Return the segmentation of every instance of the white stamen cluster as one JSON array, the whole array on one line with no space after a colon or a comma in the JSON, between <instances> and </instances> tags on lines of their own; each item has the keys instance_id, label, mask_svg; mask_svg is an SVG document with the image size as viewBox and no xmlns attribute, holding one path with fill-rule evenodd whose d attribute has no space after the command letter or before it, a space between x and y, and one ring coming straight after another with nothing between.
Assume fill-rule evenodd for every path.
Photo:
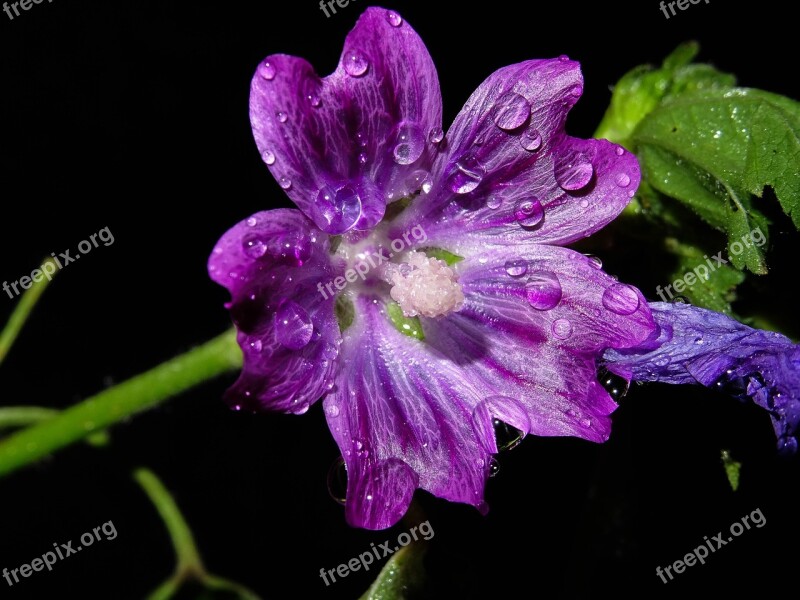
<instances>
[{"instance_id":1,"label":"white stamen cluster","mask_svg":"<svg viewBox=\"0 0 800 600\"><path fill-rule=\"evenodd\" d=\"M393 286L390 291L390 295L400 306L407 318L421 315L427 317L436 317L445 315L460 309L464 301L464 296L456 274L444 261L427 257L424 252L410 251L405 258L405 263L395 266L387 275Z\"/></svg>"}]
</instances>

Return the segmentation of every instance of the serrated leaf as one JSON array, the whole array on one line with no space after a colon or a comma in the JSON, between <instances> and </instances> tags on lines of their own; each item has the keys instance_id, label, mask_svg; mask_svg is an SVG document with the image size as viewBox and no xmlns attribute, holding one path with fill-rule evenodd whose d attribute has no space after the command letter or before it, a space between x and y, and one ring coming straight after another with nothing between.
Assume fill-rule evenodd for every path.
<instances>
[{"instance_id":1,"label":"serrated leaf","mask_svg":"<svg viewBox=\"0 0 800 600\"><path fill-rule=\"evenodd\" d=\"M735 89L724 92L694 93L673 98L654 110L641 121L632 137L635 150L641 159L645 177L655 189L688 205L710 224L726 233L731 245L758 229L766 235L768 221L753 205L752 196L762 196L766 186L772 187L785 213L800 227L800 104L787 98L758 90ZM730 254L736 268L746 267L755 273L766 273L766 265L761 247L752 245L739 254Z\"/></svg>"},{"instance_id":2,"label":"serrated leaf","mask_svg":"<svg viewBox=\"0 0 800 600\"><path fill-rule=\"evenodd\" d=\"M731 310L730 302L734 299L734 288L744 280L745 276L742 272L716 260L711 253L707 253L695 246L669 238L666 242L667 249L678 258L678 263L672 274L672 282L663 289L656 290L662 300L673 300L672 296L684 296L694 305L729 314Z\"/></svg>"},{"instance_id":3,"label":"serrated leaf","mask_svg":"<svg viewBox=\"0 0 800 600\"><path fill-rule=\"evenodd\" d=\"M378 576L376 580L363 596L358 600L406 600L412 592L420 586L422 578L422 561L424 554L424 545L415 543L402 548L391 557Z\"/></svg>"}]
</instances>

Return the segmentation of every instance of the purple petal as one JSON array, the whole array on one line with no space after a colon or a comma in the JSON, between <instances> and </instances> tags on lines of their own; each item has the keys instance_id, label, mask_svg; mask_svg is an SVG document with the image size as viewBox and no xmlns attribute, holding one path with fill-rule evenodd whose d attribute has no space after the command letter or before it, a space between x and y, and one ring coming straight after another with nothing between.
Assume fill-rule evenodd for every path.
<instances>
[{"instance_id":1,"label":"purple petal","mask_svg":"<svg viewBox=\"0 0 800 600\"><path fill-rule=\"evenodd\" d=\"M347 38L337 70L323 79L318 77L309 63L302 59L284 55L272 55L262 62L252 80L250 106L251 123L258 148L274 176L296 205L324 231L337 235L351 229L363 230L375 226L383 216L386 202L398 199L418 189L416 171L429 170L435 146L428 143L429 132L441 127L441 97L435 67L421 39L407 23L389 19L390 11L380 8L368 8Z\"/></svg>"},{"instance_id":2,"label":"purple petal","mask_svg":"<svg viewBox=\"0 0 800 600\"><path fill-rule=\"evenodd\" d=\"M489 453L486 449L493 441L480 439L470 417L481 398L465 379L461 367L450 359L430 350L421 342L400 333L389 322L381 303L375 303L367 296L357 300L355 322L344 333L341 367L336 379L336 388L323 400L327 421L345 461L348 475L346 513L349 524L370 529L381 529L393 525L405 512L417 486L439 497L484 508L483 493L489 467Z\"/></svg>"},{"instance_id":3,"label":"purple petal","mask_svg":"<svg viewBox=\"0 0 800 600\"><path fill-rule=\"evenodd\" d=\"M329 389L332 383L340 335L334 312L334 297L325 298L318 290L318 283L326 283L338 275L340 269L331 263L328 236L320 233L298 210L278 209L258 213L238 224L225 233L214 249L208 263L209 274L213 280L229 290L232 300L227 304L238 330L238 340L244 354L244 366L239 379L226 394L226 401L236 410L271 410L302 413Z\"/></svg>"},{"instance_id":4,"label":"purple petal","mask_svg":"<svg viewBox=\"0 0 800 600\"><path fill-rule=\"evenodd\" d=\"M482 393L516 399L527 412L531 432L537 435L573 435L596 441L605 441L610 431L610 415L616 405L597 381L596 356L607 347L622 348L638 345L652 333L654 324L644 299L636 289L617 282L594 266L585 256L564 248L543 246L528 254L513 253L509 250L495 250L469 258L457 265L466 300L462 310L443 319L422 321L427 343L462 366L467 380Z\"/></svg>"},{"instance_id":5,"label":"purple petal","mask_svg":"<svg viewBox=\"0 0 800 600\"><path fill-rule=\"evenodd\" d=\"M717 386L739 396L749 397L758 405L770 412L781 451L793 452L797 449L796 435L800 421L800 347L784 336L777 333L750 328L721 313L684 304L654 302L649 305L660 328L656 334L639 348L605 352L604 359L609 370L629 379L677 384L696 383L706 386Z\"/></svg>"},{"instance_id":6,"label":"purple petal","mask_svg":"<svg viewBox=\"0 0 800 600\"><path fill-rule=\"evenodd\" d=\"M432 186L429 194L422 196L400 217L399 228L422 223L432 243L459 253L489 246L527 244L532 242L562 245L583 238L600 229L616 217L628 203L639 183L640 175L636 157L605 140L582 140L567 136L564 129L567 113L581 95L583 82L578 63L568 60L554 59L528 61L500 69L488 78L472 95L447 134L447 152L438 156L432 172Z\"/></svg>"}]
</instances>

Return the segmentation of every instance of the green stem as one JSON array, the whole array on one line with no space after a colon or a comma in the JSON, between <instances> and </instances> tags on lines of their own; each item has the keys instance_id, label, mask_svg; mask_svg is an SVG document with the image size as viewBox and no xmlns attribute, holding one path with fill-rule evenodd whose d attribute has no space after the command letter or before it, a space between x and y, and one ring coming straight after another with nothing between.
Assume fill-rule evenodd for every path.
<instances>
[{"instance_id":1,"label":"green stem","mask_svg":"<svg viewBox=\"0 0 800 600\"><path fill-rule=\"evenodd\" d=\"M217 376L241 368L242 356L236 341L235 330L229 331L186 353L170 360L146 372L105 390L64 411L57 416L20 431L0 442L0 477L103 429L159 404L165 400Z\"/></svg>"},{"instance_id":2,"label":"green stem","mask_svg":"<svg viewBox=\"0 0 800 600\"><path fill-rule=\"evenodd\" d=\"M29 316L48 284L50 280L44 277L40 282L33 282L31 287L24 292L5 327L0 334L0 363L2 363L16 339ZM49 258L42 265L43 268L46 264L54 264L53 268L55 273L55 262Z\"/></svg>"},{"instance_id":3,"label":"green stem","mask_svg":"<svg viewBox=\"0 0 800 600\"><path fill-rule=\"evenodd\" d=\"M206 572L192 533L173 498L158 478L149 469L141 468L134 471L134 477L147 494L150 500L154 504L166 527L173 543L177 559L176 571L182 578L188 575L200 576Z\"/></svg>"},{"instance_id":4,"label":"green stem","mask_svg":"<svg viewBox=\"0 0 800 600\"><path fill-rule=\"evenodd\" d=\"M0 408L0 430L10 428L15 428L29 425L50 419L59 414L58 410L49 408L24 406L18 406L14 407L4 407Z\"/></svg>"}]
</instances>

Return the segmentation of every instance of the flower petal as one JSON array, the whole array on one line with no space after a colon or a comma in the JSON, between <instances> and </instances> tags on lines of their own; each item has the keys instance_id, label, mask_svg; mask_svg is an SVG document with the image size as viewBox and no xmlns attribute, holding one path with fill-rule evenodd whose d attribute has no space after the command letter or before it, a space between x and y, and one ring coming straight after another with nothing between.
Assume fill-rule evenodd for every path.
<instances>
[{"instance_id":1,"label":"flower petal","mask_svg":"<svg viewBox=\"0 0 800 600\"><path fill-rule=\"evenodd\" d=\"M640 181L639 165L635 157L620 147L603 140L583 140L567 136L564 129L567 113L582 93L583 81L578 63L564 59L527 61L498 70L474 92L446 135L447 151L438 156L432 174L432 186L428 195L422 196L400 217L399 228L422 223L432 243L460 254L479 248L535 242L562 245L590 235L614 219L629 202Z\"/></svg>"},{"instance_id":2,"label":"flower petal","mask_svg":"<svg viewBox=\"0 0 800 600\"><path fill-rule=\"evenodd\" d=\"M302 59L284 55L272 55L262 62L252 80L250 104L251 123L258 148L274 176L296 205L324 231L337 235L353 228L360 230L371 228L382 218L387 201L398 199L419 188L421 178L414 172L430 169L434 147L428 143L429 132L441 127L441 98L436 70L424 44L414 30L401 19L390 18L391 12L381 8L368 8L347 38L337 70L323 79L318 77L309 63Z\"/></svg>"},{"instance_id":3,"label":"flower petal","mask_svg":"<svg viewBox=\"0 0 800 600\"><path fill-rule=\"evenodd\" d=\"M607 347L621 348L638 345L652 333L654 324L644 299L638 290L617 282L597 268L585 256L564 248L541 246L528 255L502 248L471 257L456 265L466 300L460 312L438 320L423 320L426 343L463 366L467 379L484 394L490 393L517 400L528 413L531 432L537 435L573 435L596 441L606 440L610 430L610 415L616 405L597 381L596 358Z\"/></svg>"},{"instance_id":4,"label":"flower petal","mask_svg":"<svg viewBox=\"0 0 800 600\"><path fill-rule=\"evenodd\" d=\"M653 302L650 306L660 330L638 348L605 352L604 359L608 369L628 379L676 384L697 383L708 387L717 386L741 397L749 397L758 405L770 412L780 450L789 453L797 451L797 435L800 424L800 347L784 336L777 333L750 328L721 313L685 304Z\"/></svg>"},{"instance_id":5,"label":"flower petal","mask_svg":"<svg viewBox=\"0 0 800 600\"><path fill-rule=\"evenodd\" d=\"M212 279L229 290L233 299L227 304L238 330L238 340L244 354L244 366L239 379L226 394L226 401L236 410L270 410L303 413L331 387L340 336L334 310L334 297L321 294L317 284L328 282L341 272L341 266L331 262L328 236L320 233L298 210L278 209L259 213L236 225L224 234L214 249L208 263L209 273Z\"/></svg>"},{"instance_id":6,"label":"flower petal","mask_svg":"<svg viewBox=\"0 0 800 600\"><path fill-rule=\"evenodd\" d=\"M348 475L346 513L349 524L372 529L382 529L392 525L405 513L416 486L443 498L484 508L483 493L489 467L488 441L480 439L471 424L471 415L480 398L464 378L460 367L450 359L430 350L421 342L399 333L391 324L381 303L363 295L356 302L356 320L344 333L341 363L334 390L323 400L327 421L345 461Z\"/></svg>"}]
</instances>

